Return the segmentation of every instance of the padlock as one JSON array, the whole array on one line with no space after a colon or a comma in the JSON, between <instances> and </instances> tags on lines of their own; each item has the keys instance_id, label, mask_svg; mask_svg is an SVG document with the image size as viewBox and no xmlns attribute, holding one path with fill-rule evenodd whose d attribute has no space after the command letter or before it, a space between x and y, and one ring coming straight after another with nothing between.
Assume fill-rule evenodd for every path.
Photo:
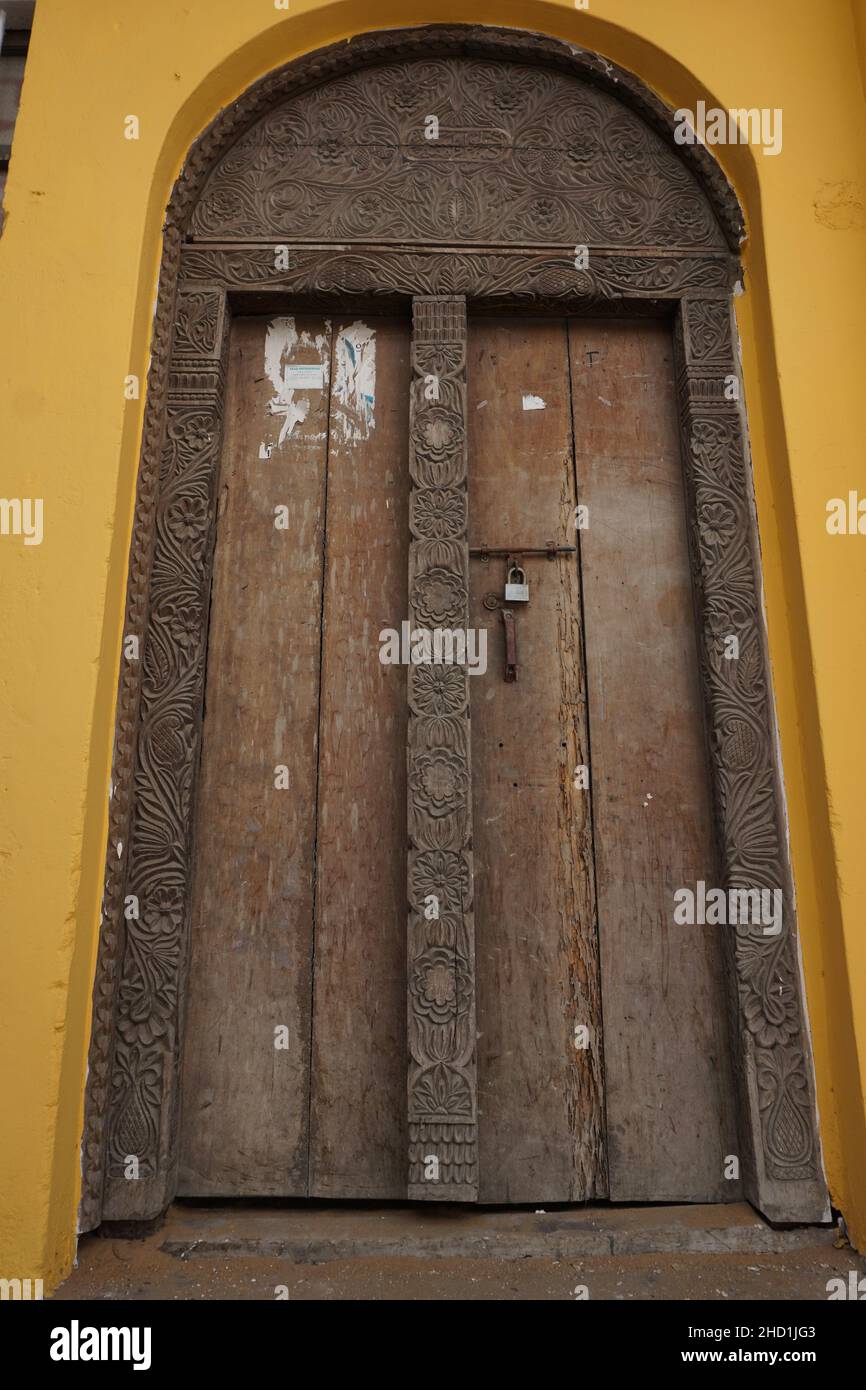
<instances>
[{"instance_id":1,"label":"padlock","mask_svg":"<svg viewBox=\"0 0 866 1390\"><path fill-rule=\"evenodd\" d=\"M529 591L524 569L514 564L508 571L505 588L505 602L529 602Z\"/></svg>"}]
</instances>

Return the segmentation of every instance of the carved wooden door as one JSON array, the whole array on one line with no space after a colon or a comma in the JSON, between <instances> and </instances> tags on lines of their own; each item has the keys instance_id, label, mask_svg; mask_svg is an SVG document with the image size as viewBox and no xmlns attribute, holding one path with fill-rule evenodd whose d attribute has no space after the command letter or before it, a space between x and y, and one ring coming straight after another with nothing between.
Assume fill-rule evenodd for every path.
<instances>
[{"instance_id":1,"label":"carved wooden door","mask_svg":"<svg viewBox=\"0 0 866 1390\"><path fill-rule=\"evenodd\" d=\"M406 318L297 316L236 319L232 332L201 765L182 1105L179 1194L403 1198L421 1199L524 1203L588 1200L721 1200L739 1195L724 1165L736 1148L719 934L672 925L673 889L716 873L699 694L669 328L665 324L474 316L466 322L462 300L418 302L412 342ZM468 626L474 664L408 663L403 627L408 572L411 622L425 628ZM530 602L514 605L519 679L505 681L504 558L477 551L541 551L552 540L564 552L525 559ZM398 659L383 662L385 632L396 635ZM406 942L407 793L410 915Z\"/></svg>"},{"instance_id":2,"label":"carved wooden door","mask_svg":"<svg viewBox=\"0 0 866 1390\"><path fill-rule=\"evenodd\" d=\"M123 630L141 639L142 658L121 665L83 1145L82 1231L109 1220L150 1220L181 1192L498 1200L734 1198L740 1189L771 1221L827 1218L764 629L743 409L737 398L733 292L741 280L742 209L708 149L680 144L675 115L633 74L586 50L509 29L423 26L358 36L274 70L226 108L192 147L167 209ZM780 896L781 933L674 925L672 893L701 881ZM406 623L487 630L488 671L379 663L378 634ZM530 602L517 613L518 682L502 681L502 617L483 600L503 585L502 563L470 558L470 546L538 546L553 538L581 552L529 562ZM732 1020L739 1134L735 1141L725 1014ZM481 319L508 309L563 317ZM589 527L573 534L569 514L588 506ZM705 760L712 770L715 836L711 835ZM568 320L606 308L620 321ZM342 311L377 303L377 317ZM695 598L700 678L690 613Z\"/></svg>"}]
</instances>

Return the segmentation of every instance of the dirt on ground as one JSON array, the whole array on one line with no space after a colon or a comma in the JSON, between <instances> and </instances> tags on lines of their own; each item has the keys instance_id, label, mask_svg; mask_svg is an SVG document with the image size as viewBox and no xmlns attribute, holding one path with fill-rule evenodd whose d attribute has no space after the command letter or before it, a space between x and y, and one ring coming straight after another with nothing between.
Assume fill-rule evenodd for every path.
<instances>
[{"instance_id":1,"label":"dirt on ground","mask_svg":"<svg viewBox=\"0 0 866 1390\"><path fill-rule=\"evenodd\" d=\"M368 1256L306 1264L280 1258L253 1255L169 1254L162 1249L164 1234L158 1233L143 1240L107 1239L92 1235L81 1238L77 1268L54 1296L62 1300L353 1300L599 1300L828 1300L828 1280L866 1274L866 1261L846 1245L840 1248L824 1243L783 1254L642 1254L561 1260L532 1257L523 1259Z\"/></svg>"}]
</instances>

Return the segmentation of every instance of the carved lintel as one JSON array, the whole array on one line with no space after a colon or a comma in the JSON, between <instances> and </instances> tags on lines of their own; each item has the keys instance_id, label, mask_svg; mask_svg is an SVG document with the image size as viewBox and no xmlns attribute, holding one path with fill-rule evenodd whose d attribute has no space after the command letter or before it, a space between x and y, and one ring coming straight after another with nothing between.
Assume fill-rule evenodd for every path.
<instances>
[{"instance_id":1,"label":"carved lintel","mask_svg":"<svg viewBox=\"0 0 866 1390\"><path fill-rule=\"evenodd\" d=\"M576 267L574 248L477 247L459 250L430 247L402 247L365 244L286 248L287 265L277 264L272 246L240 242L230 246L210 246L195 242L183 246L183 275L188 282L220 280L233 290L272 290L312 296L338 294L387 298L454 293L516 305L561 304L612 307L622 300L675 300L690 292L726 300L738 272L738 259L725 251L666 254L637 246L617 250L589 247L586 266Z\"/></svg>"},{"instance_id":2,"label":"carved lintel","mask_svg":"<svg viewBox=\"0 0 866 1390\"><path fill-rule=\"evenodd\" d=\"M735 376L731 304L697 299L684 301L675 336L683 453L690 518L690 542L699 620L699 651L713 775L718 844L726 889L779 891L783 917L778 935L760 925L731 927L728 954L739 1099L742 1174L745 1194L769 1219L819 1221L828 1213L818 1145L812 1066L803 1002L791 880L781 808L783 803L776 760L768 660L765 646L743 422L738 394L724 388Z\"/></svg>"},{"instance_id":3,"label":"carved lintel","mask_svg":"<svg viewBox=\"0 0 866 1390\"><path fill-rule=\"evenodd\" d=\"M471 758L467 666L432 660L408 667L408 790L408 1044L409 1197L425 1200L475 1201L478 1191L474 926L472 907ZM467 438L466 421L466 304L461 296L414 298L410 413L410 500L409 619L411 631L468 628Z\"/></svg>"}]
</instances>

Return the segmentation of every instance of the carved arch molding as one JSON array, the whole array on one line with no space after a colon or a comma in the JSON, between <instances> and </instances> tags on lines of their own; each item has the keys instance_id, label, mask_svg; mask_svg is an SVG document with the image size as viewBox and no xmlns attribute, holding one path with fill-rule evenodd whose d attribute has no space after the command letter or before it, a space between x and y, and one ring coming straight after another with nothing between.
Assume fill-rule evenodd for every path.
<instances>
[{"instance_id":1,"label":"carved arch molding","mask_svg":"<svg viewBox=\"0 0 866 1390\"><path fill-rule=\"evenodd\" d=\"M558 41L512 31L456 26L375 33L317 52L267 76L218 117L194 145L168 206L129 569L124 633L139 636L141 660L121 663L106 868L86 1098L81 1226L156 1216L173 1197L191 865L228 331L232 311L266 311L273 301L412 303L410 616L423 613L429 573L453 599L448 625L459 623L467 601L465 358L466 304L575 312L667 314L673 321L683 459L717 835L726 886L781 888L785 925L776 938L742 926L728 940L732 1029L738 1079L741 1170L745 1195L772 1220L821 1220L827 1213L775 744L743 417L725 382L737 373L731 303L744 224L736 197L706 148L675 145L672 114L629 72ZM450 686L448 711L437 711L409 685L409 951L428 949L418 895L437 890L449 911L441 929L462 959L467 1003L447 1049L410 1010L408 1194L418 1195L418 1157L434 1139L446 1155L442 1197L471 1199L476 1188L468 699ZM411 774L439 756L449 759L455 792L449 816L432 823ZM445 386L439 403L424 400L423 375L435 369ZM725 636L739 636L740 660L724 660ZM128 1155L139 1159L138 1181L126 1180ZM439 119L439 140L424 136L429 115Z\"/></svg>"}]
</instances>

